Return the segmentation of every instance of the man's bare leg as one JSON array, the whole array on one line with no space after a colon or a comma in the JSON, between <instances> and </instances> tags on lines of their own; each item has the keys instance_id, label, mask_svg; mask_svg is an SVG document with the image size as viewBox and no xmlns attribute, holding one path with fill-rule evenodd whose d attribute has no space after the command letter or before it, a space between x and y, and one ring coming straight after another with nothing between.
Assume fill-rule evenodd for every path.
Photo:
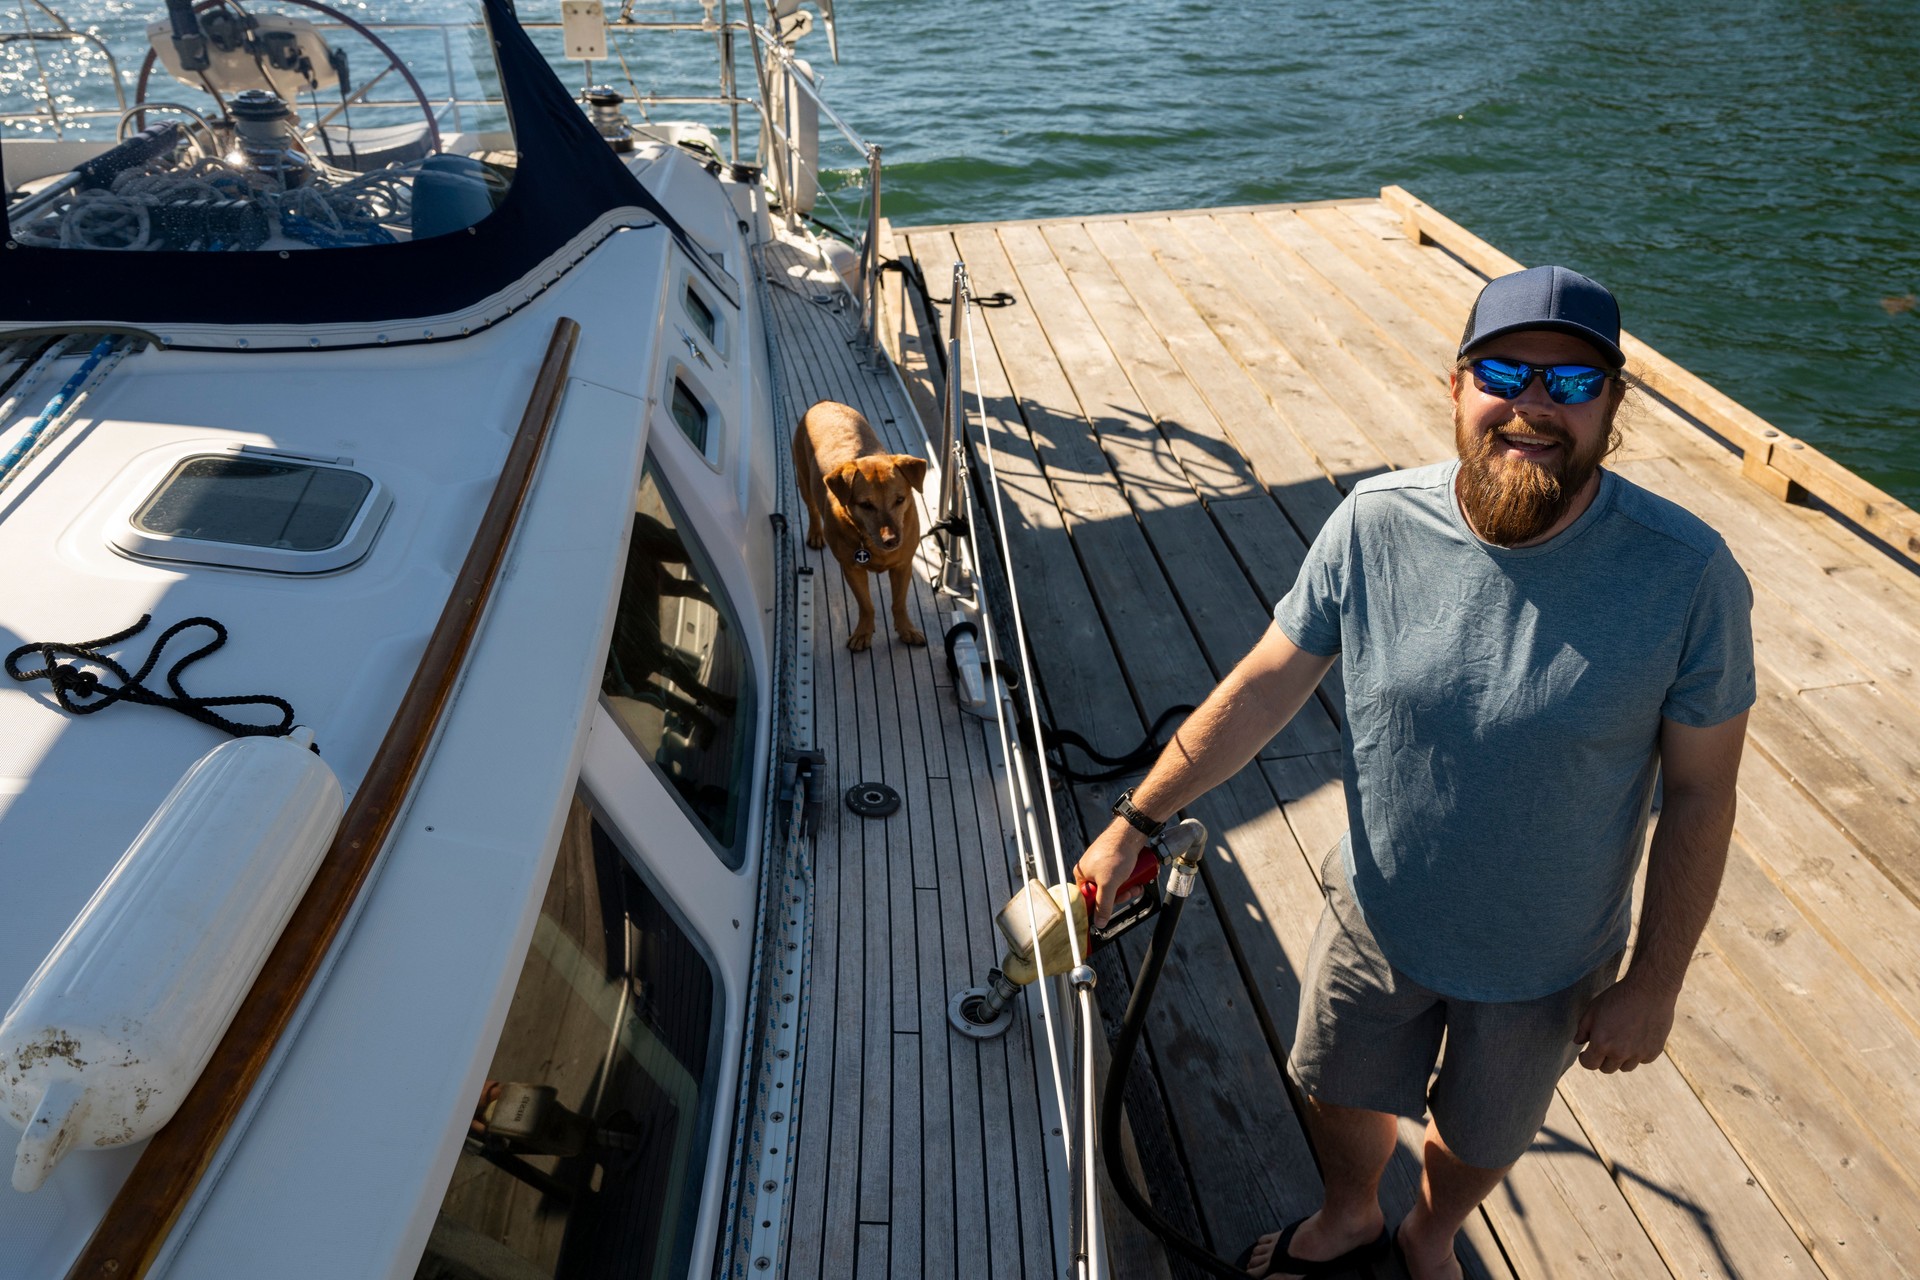
<instances>
[{"instance_id":1,"label":"man's bare leg","mask_svg":"<svg viewBox=\"0 0 1920 1280\"><path fill-rule=\"evenodd\" d=\"M1463 1273L1454 1253L1454 1236L1474 1209L1490 1194L1513 1166L1491 1169L1465 1164L1446 1145L1431 1121L1426 1132L1423 1156L1423 1173L1419 1197L1397 1232L1413 1280L1457 1280Z\"/></svg>"},{"instance_id":2,"label":"man's bare leg","mask_svg":"<svg viewBox=\"0 0 1920 1280\"><path fill-rule=\"evenodd\" d=\"M1310 1099L1308 1124L1323 1168L1325 1188L1322 1208L1302 1223L1289 1246L1293 1256L1306 1260L1322 1260L1339 1256L1380 1236L1384 1221L1378 1195L1380 1179L1396 1146L1397 1120L1390 1114L1344 1107ZM1250 1259L1250 1273L1257 1275L1264 1269L1280 1236L1277 1232L1261 1238Z\"/></svg>"}]
</instances>

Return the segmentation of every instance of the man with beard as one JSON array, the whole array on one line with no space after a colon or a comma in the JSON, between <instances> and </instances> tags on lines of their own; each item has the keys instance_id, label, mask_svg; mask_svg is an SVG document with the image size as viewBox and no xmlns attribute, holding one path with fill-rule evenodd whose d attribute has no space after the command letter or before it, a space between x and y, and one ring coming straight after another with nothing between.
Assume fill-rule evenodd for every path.
<instances>
[{"instance_id":1,"label":"man with beard","mask_svg":"<svg viewBox=\"0 0 1920 1280\"><path fill-rule=\"evenodd\" d=\"M1490 281L1471 312L1450 381L1458 460L1359 483L1322 529L1267 635L1190 718L1075 869L1098 886L1101 921L1145 840L1180 808L1242 768L1305 701L1338 656L1344 663L1343 767L1350 830L1322 866L1327 901L1307 959L1291 1069L1311 1102L1307 1119L1326 1178L1317 1213L1253 1244L1241 1261L1251 1275L1322 1276L1350 1272L1398 1245L1415 1280L1459 1276L1453 1235L1533 1140L1565 1069L1631 1070L1662 1052L1689 960L1714 901L1731 833L1737 770L1754 689L1747 580L1719 536L1691 514L1603 468L1624 389L1617 303L1605 288L1566 267L1539 267ZM1379 1181L1396 1143L1396 1116L1429 1113L1417 1203L1390 1237L1378 1199ZM1656 777L1662 794L1633 961L1617 982Z\"/></svg>"}]
</instances>

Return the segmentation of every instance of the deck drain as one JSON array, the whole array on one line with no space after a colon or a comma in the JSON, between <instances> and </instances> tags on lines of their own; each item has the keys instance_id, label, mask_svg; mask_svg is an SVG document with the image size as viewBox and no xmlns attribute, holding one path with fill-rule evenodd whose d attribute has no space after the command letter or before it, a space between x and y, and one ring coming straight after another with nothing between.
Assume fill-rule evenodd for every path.
<instances>
[{"instance_id":1,"label":"deck drain","mask_svg":"<svg viewBox=\"0 0 1920 1280\"><path fill-rule=\"evenodd\" d=\"M900 796L894 789L884 783L874 782L862 782L856 784L846 792L845 803L851 811L863 817L885 817L897 811L900 806Z\"/></svg>"}]
</instances>

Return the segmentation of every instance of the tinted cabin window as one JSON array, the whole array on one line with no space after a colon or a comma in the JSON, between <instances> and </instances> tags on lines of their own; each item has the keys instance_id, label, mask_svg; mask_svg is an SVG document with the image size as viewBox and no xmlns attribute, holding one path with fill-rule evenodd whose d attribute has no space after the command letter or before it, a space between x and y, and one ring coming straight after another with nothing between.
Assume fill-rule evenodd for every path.
<instances>
[{"instance_id":1,"label":"tinted cabin window","mask_svg":"<svg viewBox=\"0 0 1920 1280\"><path fill-rule=\"evenodd\" d=\"M748 657L736 618L706 557L649 463L643 477L603 685L610 706L636 746L666 779L686 811L709 833L724 862L735 868L743 861L743 816L750 797L754 713Z\"/></svg>"},{"instance_id":2,"label":"tinted cabin window","mask_svg":"<svg viewBox=\"0 0 1920 1280\"><path fill-rule=\"evenodd\" d=\"M601 1280L605 1277L676 1277L688 1274L712 1117L715 1075L708 1067L717 1014L713 973L692 942L629 865L584 803L576 798L489 1076L415 1280Z\"/></svg>"},{"instance_id":3,"label":"tinted cabin window","mask_svg":"<svg viewBox=\"0 0 1920 1280\"><path fill-rule=\"evenodd\" d=\"M685 297L686 310L700 331L711 341L718 343L718 329L716 316L694 289L689 284Z\"/></svg>"},{"instance_id":4,"label":"tinted cabin window","mask_svg":"<svg viewBox=\"0 0 1920 1280\"><path fill-rule=\"evenodd\" d=\"M709 415L706 409L682 379L675 378L671 400L671 413L676 422L692 443L704 454L707 446Z\"/></svg>"}]
</instances>

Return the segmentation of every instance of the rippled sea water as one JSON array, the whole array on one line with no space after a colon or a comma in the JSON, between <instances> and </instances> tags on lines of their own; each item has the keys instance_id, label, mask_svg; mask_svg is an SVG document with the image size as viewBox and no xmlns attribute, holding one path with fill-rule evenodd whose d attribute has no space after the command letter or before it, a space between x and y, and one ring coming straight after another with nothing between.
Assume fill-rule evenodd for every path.
<instances>
[{"instance_id":1,"label":"rippled sea water","mask_svg":"<svg viewBox=\"0 0 1920 1280\"><path fill-rule=\"evenodd\" d=\"M1224 4L1176 0L839 0L840 67L832 67L819 33L803 43L839 113L886 150L885 211L901 225L1363 196L1397 182L1523 262L1566 262L1606 282L1621 296L1627 327L1785 430L1808 440L1914 506L1920 502L1920 4L1755 0L1736 6L1660 0L1603 6L1562 0ZM680 55L643 47L629 61L643 87L682 85L706 48L679 44ZM61 7L72 21L131 33L162 4L88 0ZM340 7L357 14L431 18L465 12L460 0L388 0ZM521 0L523 17L556 17L558 0Z\"/></svg>"}]
</instances>

